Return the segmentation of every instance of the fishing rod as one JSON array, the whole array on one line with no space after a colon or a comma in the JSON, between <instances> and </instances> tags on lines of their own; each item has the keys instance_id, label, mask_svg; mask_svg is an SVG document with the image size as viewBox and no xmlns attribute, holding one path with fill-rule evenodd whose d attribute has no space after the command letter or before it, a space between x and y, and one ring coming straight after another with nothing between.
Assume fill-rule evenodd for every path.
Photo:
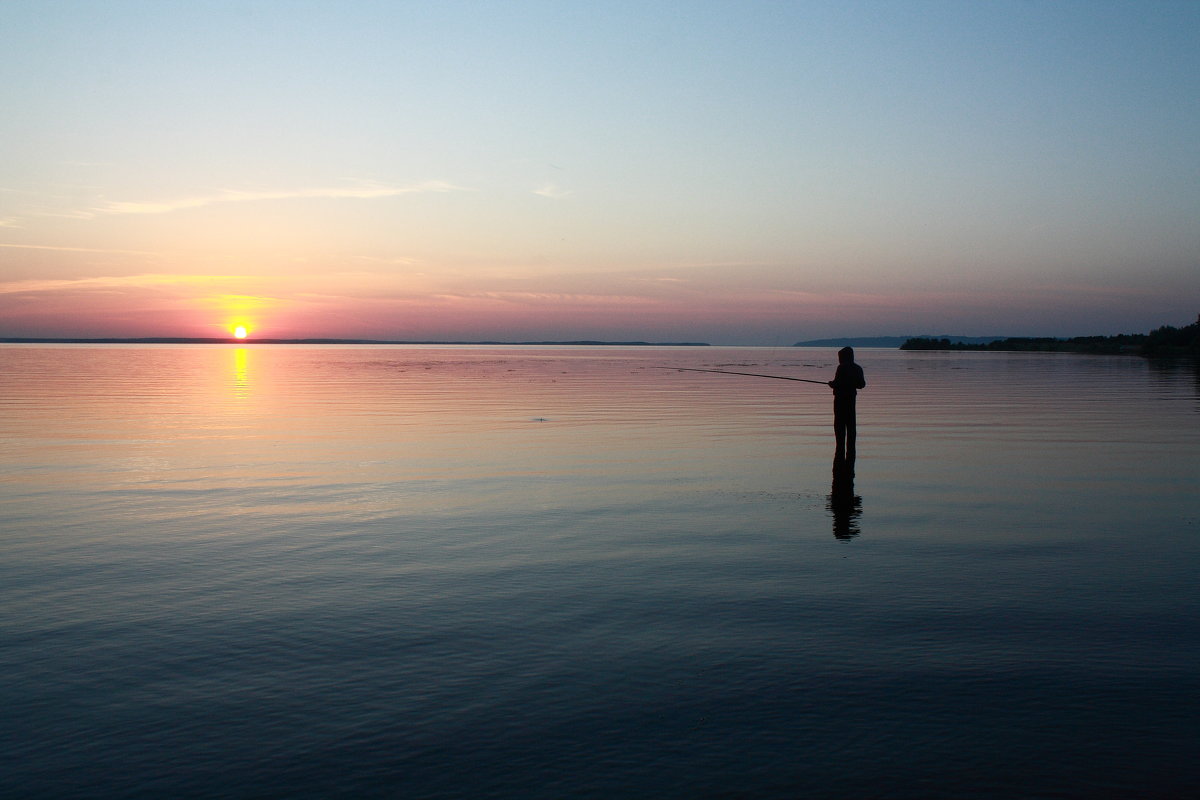
<instances>
[{"instance_id":1,"label":"fishing rod","mask_svg":"<svg viewBox=\"0 0 1200 800\"><path fill-rule=\"evenodd\" d=\"M684 368L676 367L657 367L661 369L672 369L682 371L690 371L712 373L749 376L792 381L814 383L828 386L828 382L824 381L762 374L710 369Z\"/></svg>"}]
</instances>

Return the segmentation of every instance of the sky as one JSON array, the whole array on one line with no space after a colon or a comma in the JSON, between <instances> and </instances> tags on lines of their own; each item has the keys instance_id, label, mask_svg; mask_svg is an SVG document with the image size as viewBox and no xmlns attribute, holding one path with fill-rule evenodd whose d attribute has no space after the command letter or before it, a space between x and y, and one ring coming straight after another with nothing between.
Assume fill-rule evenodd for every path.
<instances>
[{"instance_id":1,"label":"sky","mask_svg":"<svg viewBox=\"0 0 1200 800\"><path fill-rule=\"evenodd\" d=\"M1200 2L963 1L495 2L4 0L0 19L0 336L226 336L239 323L263 338L320 337L455 341L634 340L777 346L814 338L926 334L1071 336L1141 332L1195 321L1200 302Z\"/></svg>"}]
</instances>

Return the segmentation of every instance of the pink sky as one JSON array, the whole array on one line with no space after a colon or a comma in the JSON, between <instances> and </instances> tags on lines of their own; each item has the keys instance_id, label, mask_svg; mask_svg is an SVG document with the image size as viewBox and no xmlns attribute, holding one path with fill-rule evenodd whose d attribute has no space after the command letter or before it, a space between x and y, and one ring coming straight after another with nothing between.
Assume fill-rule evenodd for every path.
<instances>
[{"instance_id":1,"label":"pink sky","mask_svg":"<svg viewBox=\"0 0 1200 800\"><path fill-rule=\"evenodd\" d=\"M919 333L998 333L1088 325L1088 319L1124 320L1129 331L1147 327L1122 309L1144 305L1146 292L1120 288L1101 290L1086 286L1041 287L1034 297L1003 289L854 293L831 290L807 292L745 286L734 271L725 278L718 271L701 279L655 280L631 275L594 276L586 281L535 279L496 281L496 288L472 289L467 278L433 286L429 280L398 282L373 273L307 276L200 276L163 274L12 282L0 289L0 312L6 335L55 337L227 336L237 324L246 325L253 338L315 337L461 341L484 340L510 341L583 339L788 344L804 335L875 335ZM534 284L559 284L563 291L533 291ZM570 292L564 284L588 283ZM1105 332L1125 330L1110 324Z\"/></svg>"},{"instance_id":2,"label":"pink sky","mask_svg":"<svg viewBox=\"0 0 1200 800\"><path fill-rule=\"evenodd\" d=\"M469 25L451 6L292 4L256 4L262 30L249 30L235 7L211 3L63 6L14 0L0 5L0 26L23 33L0 52L0 142L0 336L215 336L242 322L258 336L450 340L646 340L778 345L811 338L923 334L1064 336L1132 332L1191 322L1200 308L1200 110L1193 98L1200 81L1200 5L1172 4L1143 15L1137 5L1011 4L877 5L865 25L861 8L839 3L699 5L677 17L660 8L525 4L473 8Z\"/></svg>"}]
</instances>

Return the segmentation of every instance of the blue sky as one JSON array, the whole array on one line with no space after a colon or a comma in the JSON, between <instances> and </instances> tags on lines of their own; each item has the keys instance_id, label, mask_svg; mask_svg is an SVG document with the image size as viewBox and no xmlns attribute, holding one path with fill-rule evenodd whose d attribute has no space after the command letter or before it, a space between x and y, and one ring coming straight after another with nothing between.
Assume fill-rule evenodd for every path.
<instances>
[{"instance_id":1,"label":"blue sky","mask_svg":"<svg viewBox=\"0 0 1200 800\"><path fill-rule=\"evenodd\" d=\"M1012 2L726 3L8 2L0 10L8 44L0 56L0 143L0 335L209 335L241 318L263 335L330 335L408 338L642 338L773 345L806 338L919 333L1068 335L1136 331L1193 321L1200 305L1200 3Z\"/></svg>"}]
</instances>

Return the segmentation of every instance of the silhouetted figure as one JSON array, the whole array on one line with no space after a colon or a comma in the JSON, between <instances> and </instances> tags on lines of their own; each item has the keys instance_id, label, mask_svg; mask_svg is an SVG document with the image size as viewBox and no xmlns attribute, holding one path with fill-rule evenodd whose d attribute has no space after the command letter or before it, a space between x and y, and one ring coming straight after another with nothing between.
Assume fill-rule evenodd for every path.
<instances>
[{"instance_id":1,"label":"silhouetted figure","mask_svg":"<svg viewBox=\"0 0 1200 800\"><path fill-rule=\"evenodd\" d=\"M836 538L843 540L852 539L860 533L856 519L862 514L862 499L854 493L854 458L837 455L834 460L832 473L833 479L827 507L831 513L833 520L833 533Z\"/></svg>"},{"instance_id":2,"label":"silhouetted figure","mask_svg":"<svg viewBox=\"0 0 1200 800\"><path fill-rule=\"evenodd\" d=\"M834 399L834 422L836 446L836 453L852 460L855 454L856 426L856 396L859 389L865 388L866 383L862 368L853 361L854 355L852 347L845 347L838 351L839 362L834 379L827 384L833 389Z\"/></svg>"}]
</instances>

